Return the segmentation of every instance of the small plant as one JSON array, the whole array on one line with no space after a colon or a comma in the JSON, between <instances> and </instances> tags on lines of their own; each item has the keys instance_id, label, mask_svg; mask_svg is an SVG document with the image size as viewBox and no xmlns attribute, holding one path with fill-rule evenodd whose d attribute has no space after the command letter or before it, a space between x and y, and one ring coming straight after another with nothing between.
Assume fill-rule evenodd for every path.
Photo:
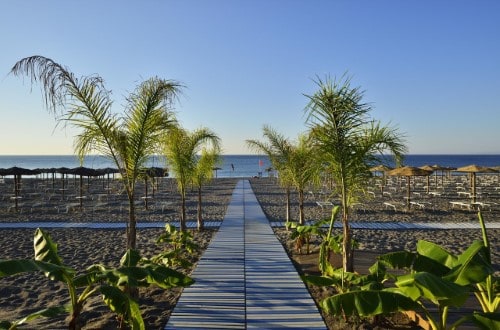
<instances>
[{"instance_id":1,"label":"small plant","mask_svg":"<svg viewBox=\"0 0 500 330\"><path fill-rule=\"evenodd\" d=\"M188 268L193 264L186 258L186 253L191 254L200 247L193 241L193 235L188 231L183 231L179 230L174 226L170 224L166 224L164 233L158 237L157 242L158 244L162 243L166 244L166 249L161 253L151 258L152 261L156 263L162 264L168 267L181 266L179 267Z\"/></svg>"},{"instance_id":2,"label":"small plant","mask_svg":"<svg viewBox=\"0 0 500 330\"><path fill-rule=\"evenodd\" d=\"M120 315L122 329L127 322L133 329L146 329L137 302L127 292L127 288L154 285L167 289L178 286L187 286L192 284L193 280L185 275L141 257L136 250L128 250L122 258L118 268L108 268L99 264L93 265L88 268L80 275L76 275L78 271L68 266L64 265L57 251L57 246L43 230L38 228L35 232L34 239L34 259L0 260L0 277L8 276L28 272L42 271L48 279L62 282L66 284L70 298L69 306L60 306L48 308L31 314L19 320L11 322L7 321L0 322L0 329L15 329L20 325L39 317L53 317L62 313L70 313L68 329L76 329L80 327L80 316L83 310L85 303L93 294L100 293L106 305L114 312Z\"/></svg>"}]
</instances>

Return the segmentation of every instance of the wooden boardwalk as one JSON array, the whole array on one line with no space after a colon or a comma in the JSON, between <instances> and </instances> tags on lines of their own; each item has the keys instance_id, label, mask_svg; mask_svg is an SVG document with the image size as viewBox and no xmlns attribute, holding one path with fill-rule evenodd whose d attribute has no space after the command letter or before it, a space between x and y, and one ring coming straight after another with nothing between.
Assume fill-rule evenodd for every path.
<instances>
[{"instance_id":1,"label":"wooden boardwalk","mask_svg":"<svg viewBox=\"0 0 500 330\"><path fill-rule=\"evenodd\" d=\"M200 260L192 276L197 282L184 290L165 329L278 329L289 328L326 329L324 322L314 302L283 248L274 235L268 221L256 199L247 180L238 181L222 225Z\"/></svg>"}]
</instances>

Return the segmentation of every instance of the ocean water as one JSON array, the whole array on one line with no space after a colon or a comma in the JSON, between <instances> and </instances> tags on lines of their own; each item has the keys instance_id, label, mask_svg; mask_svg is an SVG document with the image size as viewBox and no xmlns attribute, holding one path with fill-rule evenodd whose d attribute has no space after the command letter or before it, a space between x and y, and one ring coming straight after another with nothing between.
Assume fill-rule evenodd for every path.
<instances>
[{"instance_id":1,"label":"ocean water","mask_svg":"<svg viewBox=\"0 0 500 330\"><path fill-rule=\"evenodd\" d=\"M250 155L225 155L221 157L221 163L216 167L220 168L216 172L217 177L221 178L228 177L249 177L258 176L260 172L262 176L266 176L270 173L265 170L271 167L269 160L267 156ZM78 158L72 155L37 155L20 155L12 156L0 155L0 168L9 168L14 166L31 169L48 168L58 168L63 167L72 168L80 166ZM83 166L96 169L110 167L116 167L112 161L105 157L101 156L88 156L84 159ZM165 157L151 157L146 166L167 167Z\"/></svg>"},{"instance_id":2,"label":"ocean water","mask_svg":"<svg viewBox=\"0 0 500 330\"><path fill-rule=\"evenodd\" d=\"M221 178L234 177L251 177L261 175L265 177L269 175L268 169L271 167L268 157L260 155L223 155L221 163L218 166L217 177ZM404 165L416 166L431 165L437 165L453 167L459 167L473 164L490 167L500 166L500 155L407 155L404 160ZM22 167L30 169L43 168L53 168L64 167L71 168L80 166L77 157L69 155L39 156L34 155L20 156L5 156L0 155L0 168L8 168L14 166ZM87 156L84 161L83 166L95 168L115 167L113 163L107 158L100 156ZM164 157L152 157L146 166L167 167Z\"/></svg>"}]
</instances>

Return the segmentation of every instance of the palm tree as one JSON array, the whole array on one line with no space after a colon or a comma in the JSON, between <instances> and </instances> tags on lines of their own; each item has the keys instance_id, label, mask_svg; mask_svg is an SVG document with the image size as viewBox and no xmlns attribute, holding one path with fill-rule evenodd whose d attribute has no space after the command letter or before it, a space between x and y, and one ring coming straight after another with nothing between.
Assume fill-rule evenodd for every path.
<instances>
[{"instance_id":1,"label":"palm tree","mask_svg":"<svg viewBox=\"0 0 500 330\"><path fill-rule=\"evenodd\" d=\"M300 135L297 144L290 144L290 151L288 160L280 172L280 176L285 177L285 181L289 182L296 190L298 194L299 208L299 225L305 225L304 207L304 190L309 184L317 185L319 181L321 164L318 160L317 151L314 147L310 138L305 135Z\"/></svg>"},{"instance_id":2,"label":"palm tree","mask_svg":"<svg viewBox=\"0 0 500 330\"><path fill-rule=\"evenodd\" d=\"M290 222L290 211L291 207L290 196L291 183L286 176L281 175L281 173L289 162L291 149L290 141L270 126L264 125L263 130L263 135L267 140L266 142L251 139L246 141L247 145L249 148L258 152L262 152L268 156L272 165L278 172L279 184L285 189L286 199L286 223Z\"/></svg>"},{"instance_id":3,"label":"palm tree","mask_svg":"<svg viewBox=\"0 0 500 330\"><path fill-rule=\"evenodd\" d=\"M81 162L91 152L104 155L111 159L119 169L129 202L129 220L127 226L127 249L136 249L136 221L134 197L135 193L135 185L141 171L150 156L159 150L160 142L166 131L176 125L176 120L170 108L180 90L181 86L176 82L155 77L143 82L128 96L123 117L119 117L111 112L111 92L105 89L102 78L96 75L83 77L79 79L68 69L48 58L40 56L33 56L19 60L11 70L14 75L28 75L33 83L39 81L41 84L46 107L62 122L68 122L81 130L75 139L75 148Z\"/></svg>"},{"instance_id":4,"label":"palm tree","mask_svg":"<svg viewBox=\"0 0 500 330\"><path fill-rule=\"evenodd\" d=\"M384 126L368 117L370 106L361 102L363 94L359 89L350 87L350 79L343 77L340 81L328 79L315 81L319 89L314 95L305 95L309 100L306 110L307 116L306 123L310 128L312 136L335 183L335 191L341 199L343 234L343 270L348 271L353 271L353 255L351 233L349 222L349 208L361 194L370 175L369 168L380 161L379 155L385 152L389 152L396 156L396 160L400 160L406 149L403 140L403 136L398 133L396 129Z\"/></svg>"},{"instance_id":5,"label":"palm tree","mask_svg":"<svg viewBox=\"0 0 500 330\"><path fill-rule=\"evenodd\" d=\"M268 139L268 143L255 140L247 140L247 145L251 148L266 153L274 167L279 171L279 176L280 184L285 188L287 197L286 206L286 223L289 223L290 207L290 188L293 187L297 190L299 202L299 224L303 225L305 223L304 210L304 190L308 184L317 184L319 177L319 168L316 153L310 139L304 135L299 135L297 145L290 141L269 126L264 126L263 131L263 135Z\"/></svg>"},{"instance_id":6,"label":"palm tree","mask_svg":"<svg viewBox=\"0 0 500 330\"><path fill-rule=\"evenodd\" d=\"M195 167L194 174L192 180L197 189L198 193L197 220L197 224L199 232L204 229L204 225L202 217L202 186L212 180L214 174L213 167L218 163L219 157L219 150L211 150L203 149Z\"/></svg>"},{"instance_id":7,"label":"palm tree","mask_svg":"<svg viewBox=\"0 0 500 330\"><path fill-rule=\"evenodd\" d=\"M201 128L191 132L181 128L170 130L166 137L164 145L164 153L175 177L181 197L181 212L180 227L181 231L186 231L186 192L187 184L193 179L196 172L196 165L199 159L198 153L208 144L212 144L213 150L219 150L220 140L216 134L207 128Z\"/></svg>"}]
</instances>

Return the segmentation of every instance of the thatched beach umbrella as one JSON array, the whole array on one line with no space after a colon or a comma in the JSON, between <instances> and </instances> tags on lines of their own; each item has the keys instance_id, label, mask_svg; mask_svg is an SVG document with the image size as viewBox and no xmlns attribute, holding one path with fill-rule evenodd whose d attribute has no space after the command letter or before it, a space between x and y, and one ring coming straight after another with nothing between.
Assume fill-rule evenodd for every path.
<instances>
[{"instance_id":1,"label":"thatched beach umbrella","mask_svg":"<svg viewBox=\"0 0 500 330\"><path fill-rule=\"evenodd\" d=\"M384 165L379 165L369 168L370 172L378 172L382 173L382 180L381 191L383 194L383 190L385 185L385 176L386 172L387 172L393 169L394 168Z\"/></svg>"},{"instance_id":2,"label":"thatched beach umbrella","mask_svg":"<svg viewBox=\"0 0 500 330\"><path fill-rule=\"evenodd\" d=\"M476 203L476 173L496 173L498 172L494 169L488 167L480 166L473 164L474 165L470 165L462 167L456 169L457 172L463 172L470 173L471 177L471 193L472 203Z\"/></svg>"},{"instance_id":3,"label":"thatched beach umbrella","mask_svg":"<svg viewBox=\"0 0 500 330\"><path fill-rule=\"evenodd\" d=\"M213 167L212 170L215 171L215 178L219 177L218 176L218 170L220 170L223 168L219 167Z\"/></svg>"},{"instance_id":4,"label":"thatched beach umbrella","mask_svg":"<svg viewBox=\"0 0 500 330\"><path fill-rule=\"evenodd\" d=\"M110 191L110 186L109 188L110 182L110 174L113 174L113 178L114 178L114 174L119 173L121 172L116 168L107 167L98 170L102 175L106 175L107 177L107 192L109 195ZM103 190L104 188L104 182L103 184Z\"/></svg>"},{"instance_id":5,"label":"thatched beach umbrella","mask_svg":"<svg viewBox=\"0 0 500 330\"><path fill-rule=\"evenodd\" d=\"M448 173L457 169L454 167L443 166L436 164L434 165L432 165L432 167L436 173L435 182L437 187L437 171L441 171L441 184L443 184L444 171L448 172Z\"/></svg>"},{"instance_id":6,"label":"thatched beach umbrella","mask_svg":"<svg viewBox=\"0 0 500 330\"><path fill-rule=\"evenodd\" d=\"M142 175L145 181L145 197L144 195L145 203L145 208L148 209L148 178L152 178L154 180L154 178L163 177L168 176L168 170L167 168L155 167L150 167L142 169ZM154 198L154 195L155 190L154 187L154 182L153 183L153 189L152 194Z\"/></svg>"},{"instance_id":7,"label":"thatched beach umbrella","mask_svg":"<svg viewBox=\"0 0 500 330\"><path fill-rule=\"evenodd\" d=\"M8 168L1 171L0 170L0 175L5 176L14 176L14 195L15 207L16 213L18 210L18 199L20 198L19 194L21 185L21 179L22 175L33 175L40 174L40 172L35 170L28 169L14 166L15 167Z\"/></svg>"},{"instance_id":8,"label":"thatched beach umbrella","mask_svg":"<svg viewBox=\"0 0 500 330\"><path fill-rule=\"evenodd\" d=\"M423 165L425 166L418 167L420 168L427 171L431 171L429 172L432 173L434 172L434 168L432 166L428 165ZM425 192L429 193L430 189L430 175L428 175L427 178L427 191Z\"/></svg>"},{"instance_id":9,"label":"thatched beach umbrella","mask_svg":"<svg viewBox=\"0 0 500 330\"><path fill-rule=\"evenodd\" d=\"M83 176L89 177L92 176L98 176L101 174L96 170L91 168L83 167L78 167L70 169L66 172L69 174L78 175L79 177L79 193L80 199L79 197L80 203L80 209L82 209L83 205Z\"/></svg>"},{"instance_id":10,"label":"thatched beach umbrella","mask_svg":"<svg viewBox=\"0 0 500 330\"><path fill-rule=\"evenodd\" d=\"M61 167L56 169L56 173L57 173L61 174L62 180L62 188L60 189L62 194L62 199L64 199L65 191L66 190L65 185L65 175L68 174L68 173L70 169L66 167Z\"/></svg>"},{"instance_id":11,"label":"thatched beach umbrella","mask_svg":"<svg viewBox=\"0 0 500 330\"><path fill-rule=\"evenodd\" d=\"M406 176L407 178L407 209L410 209L410 197L411 189L410 178L413 176L429 176L432 172L417 167L405 166L403 167L399 167L387 172L388 175L395 176Z\"/></svg>"}]
</instances>

